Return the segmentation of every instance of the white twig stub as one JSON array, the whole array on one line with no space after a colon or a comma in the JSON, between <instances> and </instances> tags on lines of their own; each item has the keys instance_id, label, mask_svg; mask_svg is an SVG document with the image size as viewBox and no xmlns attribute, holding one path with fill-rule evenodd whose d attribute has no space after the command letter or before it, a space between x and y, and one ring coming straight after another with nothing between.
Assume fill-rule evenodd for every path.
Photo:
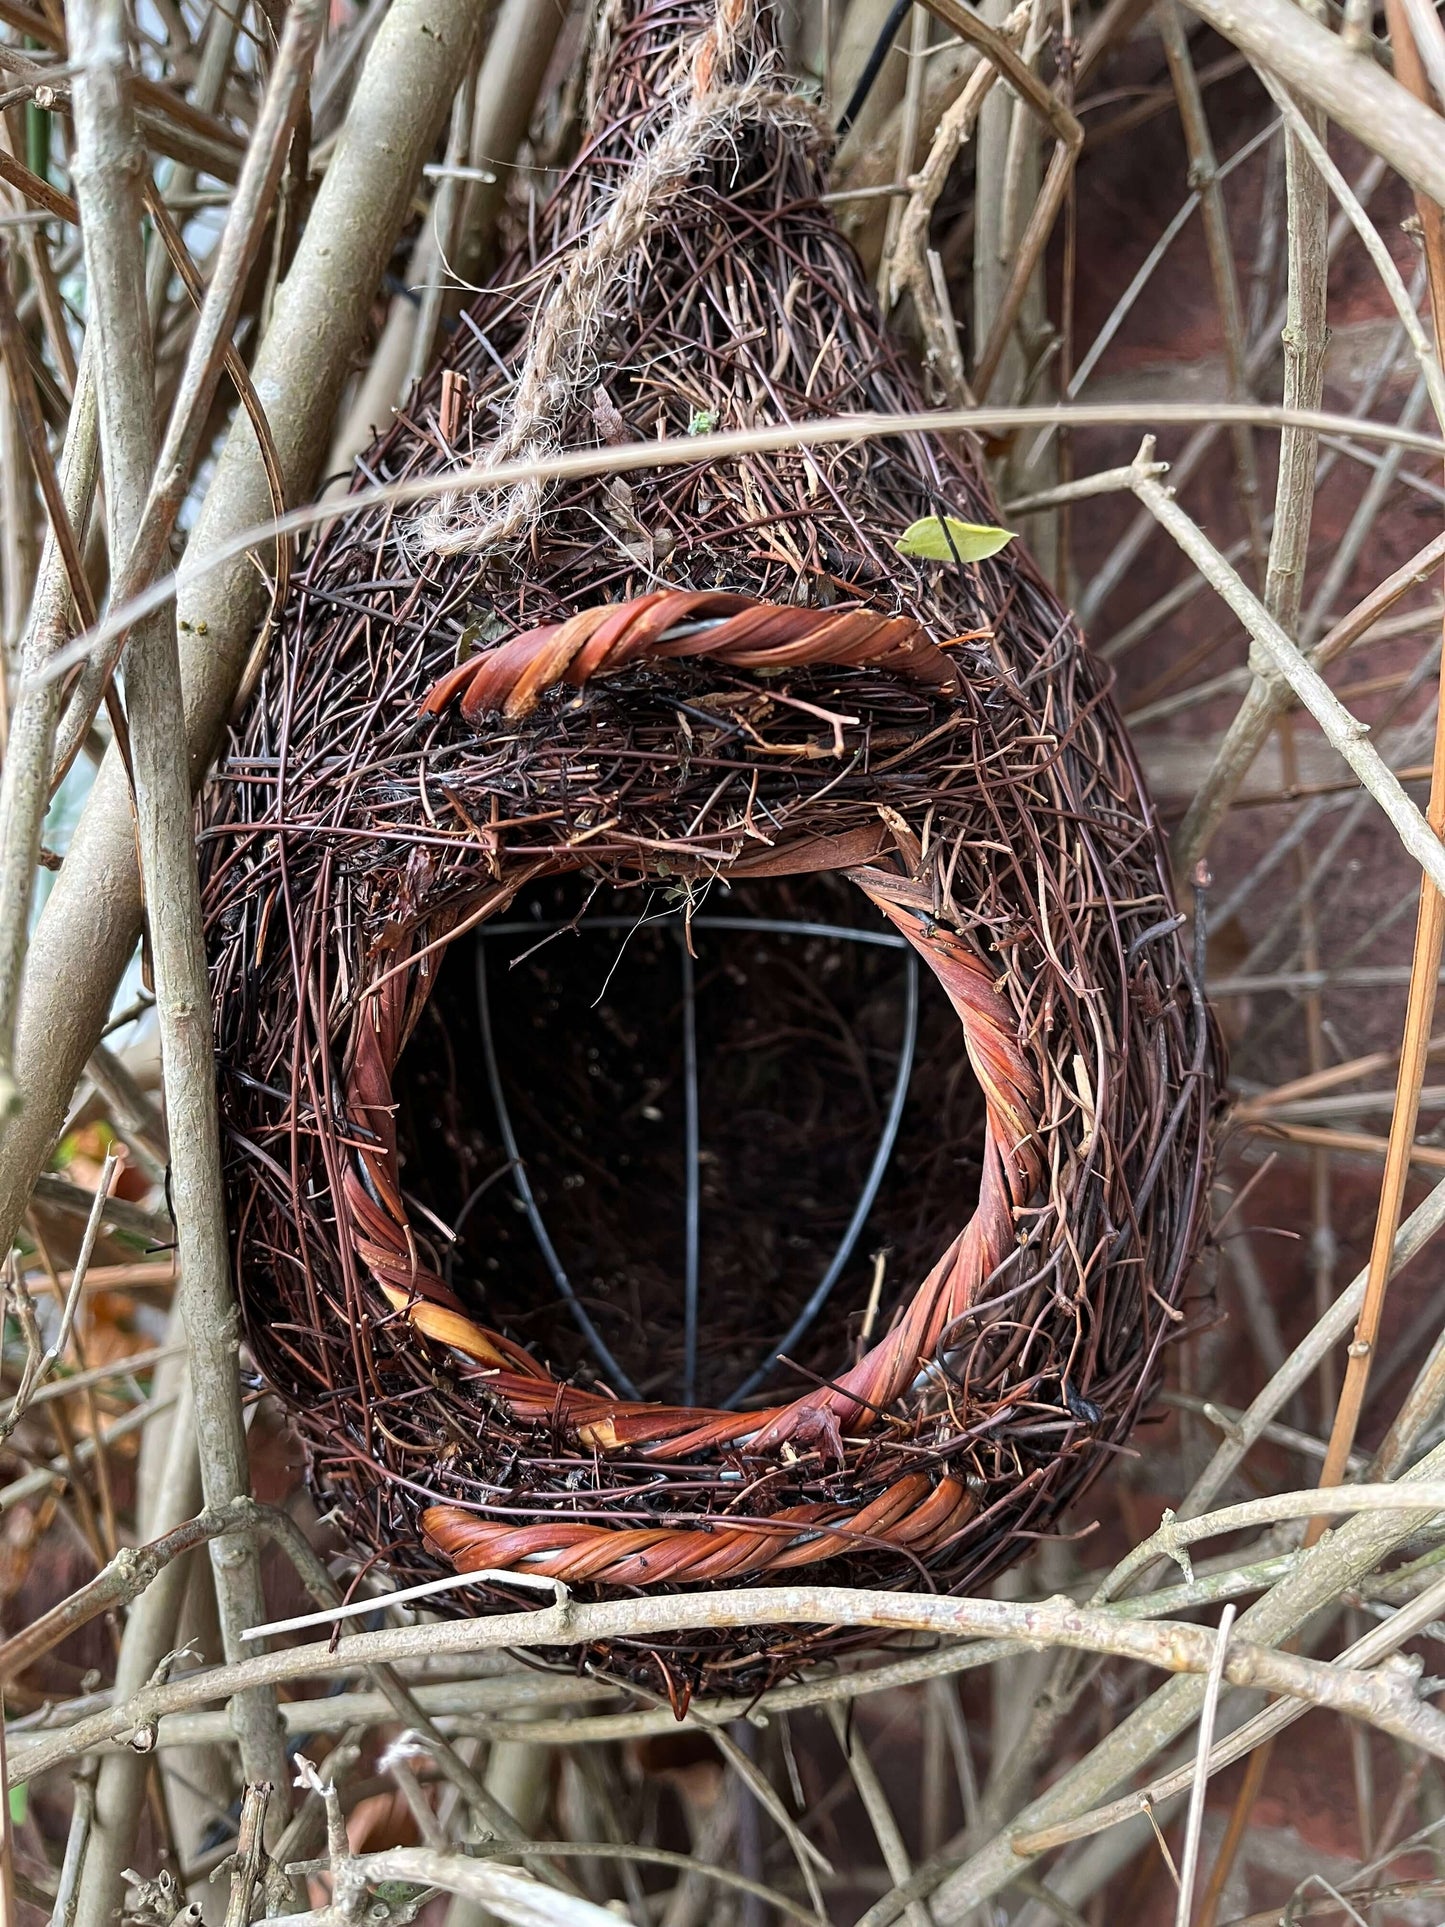
<instances>
[{"instance_id":1,"label":"white twig stub","mask_svg":"<svg viewBox=\"0 0 1445 1927\"><path fill-rule=\"evenodd\" d=\"M1210 1754L1220 1692L1236 1608L1232 1604L1225 1607L1220 1620L1216 1656L1206 1680L1204 1703L1200 1718L1200 1733L1180 1869L1176 1927L1189 1927L1194 1889L1198 1865L1208 1783Z\"/></svg>"}]
</instances>

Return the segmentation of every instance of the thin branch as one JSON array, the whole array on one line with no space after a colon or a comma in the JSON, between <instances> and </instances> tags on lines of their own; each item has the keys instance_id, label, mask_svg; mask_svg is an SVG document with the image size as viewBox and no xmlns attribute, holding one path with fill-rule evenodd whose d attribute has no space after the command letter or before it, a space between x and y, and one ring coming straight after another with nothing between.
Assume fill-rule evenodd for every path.
<instances>
[{"instance_id":1,"label":"thin branch","mask_svg":"<svg viewBox=\"0 0 1445 1927\"><path fill-rule=\"evenodd\" d=\"M115 1196L102 1198L100 1206L101 1217L107 1227L159 1248L169 1248L173 1239L173 1228L169 1216ZM32 1195L35 1202L73 1217L88 1218L95 1205L96 1194L58 1174L44 1173L34 1184Z\"/></svg>"},{"instance_id":2,"label":"thin branch","mask_svg":"<svg viewBox=\"0 0 1445 1927\"><path fill-rule=\"evenodd\" d=\"M1272 668L1278 671L1395 827L1404 846L1439 887L1445 890L1445 847L1400 784L1370 739L1367 727L1352 715L1211 543L1147 470L1153 463L1153 437L1148 437L1140 450L1135 493L1235 613Z\"/></svg>"},{"instance_id":3,"label":"thin branch","mask_svg":"<svg viewBox=\"0 0 1445 1927\"><path fill-rule=\"evenodd\" d=\"M1178 0L1156 0L1155 16L1178 106L1189 162L1189 184L1201 196L1201 212L1217 311L1220 319L1230 399L1241 404L1249 399L1249 379L1243 317L1233 245L1214 145L1202 96L1190 53ZM1262 581L1265 571L1265 539L1261 520L1259 475L1253 436L1246 424L1236 424L1232 431L1237 491L1254 563L1254 580ZM1287 381L1285 405L1319 406L1319 393L1310 401L1290 392Z\"/></svg>"},{"instance_id":4,"label":"thin branch","mask_svg":"<svg viewBox=\"0 0 1445 1927\"><path fill-rule=\"evenodd\" d=\"M7 1438L26 1413L49 1372L60 1360L69 1345L86 1276L102 1224L104 1209L118 1161L114 1150L108 1152L97 1185L94 1200L63 1301L58 1329L50 1346L38 1356L29 1356L14 1398L0 1420L0 1443Z\"/></svg>"},{"instance_id":5,"label":"thin branch","mask_svg":"<svg viewBox=\"0 0 1445 1927\"><path fill-rule=\"evenodd\" d=\"M777 1890L698 1855L679 1853L655 1846L639 1846L613 1842L568 1840L535 1842L535 1851L542 1858L588 1857L603 1861L632 1861L672 1868L682 1873L717 1882L732 1891L752 1896L786 1915L819 1927L825 1927L824 1917ZM517 1852L516 1847L492 1842L469 1845L469 1858L493 1859Z\"/></svg>"},{"instance_id":6,"label":"thin branch","mask_svg":"<svg viewBox=\"0 0 1445 1927\"><path fill-rule=\"evenodd\" d=\"M84 627L95 622L95 606L83 565L77 531L70 518L63 489L53 461L25 338L17 315L10 286L9 247L0 236L0 355L32 468L65 571L72 598Z\"/></svg>"},{"instance_id":7,"label":"thin branch","mask_svg":"<svg viewBox=\"0 0 1445 1927\"><path fill-rule=\"evenodd\" d=\"M0 147L0 180L25 198L32 201L49 216L76 226L79 222L79 211L74 200L39 177Z\"/></svg>"},{"instance_id":8,"label":"thin branch","mask_svg":"<svg viewBox=\"0 0 1445 1927\"><path fill-rule=\"evenodd\" d=\"M1297 125L1303 124L1306 135L1317 137L1322 129L1310 126L1297 111L1287 118L1285 145L1287 272L1286 320L1282 335L1284 354L1283 404L1290 409L1313 410L1322 405L1327 342L1328 206L1324 182L1311 164ZM1318 441L1308 429L1288 429L1282 436L1264 598L1266 609L1287 635L1295 634L1302 600L1312 520Z\"/></svg>"},{"instance_id":9,"label":"thin branch","mask_svg":"<svg viewBox=\"0 0 1445 1927\"><path fill-rule=\"evenodd\" d=\"M164 611L139 623L132 640L126 682L134 761L137 838L147 899L171 1146L171 1188L179 1241L180 1295L190 1347L203 1490L208 1503L218 1507L247 1491L249 1479L237 1368L238 1333L223 1196L207 973L194 845L182 688L174 622ZM121 0L76 0L69 17L77 67L74 93L77 143L73 172L82 212L91 327L97 332L101 439L111 539L115 552L129 554L144 534L152 481L153 366L140 231L136 139L123 88L128 65ZM239 1539L212 1558L227 1654L237 1652L239 1631L264 1611L255 1543ZM284 1747L271 1692L235 1703L245 1779L287 1788ZM275 1826L283 1825L287 1798L281 1790L271 1814Z\"/></svg>"},{"instance_id":10,"label":"thin branch","mask_svg":"<svg viewBox=\"0 0 1445 1927\"><path fill-rule=\"evenodd\" d=\"M87 1064L87 1075L107 1104L110 1122L132 1147L152 1163L158 1176L162 1174L169 1160L169 1143L163 1116L124 1062L104 1044L99 1044Z\"/></svg>"},{"instance_id":11,"label":"thin branch","mask_svg":"<svg viewBox=\"0 0 1445 1927\"><path fill-rule=\"evenodd\" d=\"M1250 665L1254 678L1175 837L1175 865L1199 861L1252 766L1269 732L1292 698L1290 686L1256 648L1252 648ZM1321 672L1361 635L1384 608L1423 578L1408 563L1357 605L1304 659ZM1323 608L1365 540L1394 481L1394 464L1387 461L1370 481L1345 538L1336 551L1314 608ZM1412 422L1425 394L1418 381L1402 412L1402 421ZM1435 553L1436 545L1430 544L1415 561Z\"/></svg>"},{"instance_id":12,"label":"thin branch","mask_svg":"<svg viewBox=\"0 0 1445 1927\"><path fill-rule=\"evenodd\" d=\"M1445 422L1445 379L1437 351L1424 330L1406 285L1375 223L1370 220L1360 200L1328 153L1321 130L1271 75L1262 76L1289 130L1289 137L1330 190L1369 255L1407 337L1428 386L1437 421Z\"/></svg>"},{"instance_id":13,"label":"thin branch","mask_svg":"<svg viewBox=\"0 0 1445 1927\"><path fill-rule=\"evenodd\" d=\"M325 1643L278 1651L151 1686L60 1731L34 1736L17 1771L32 1777L171 1713L226 1695L378 1663L499 1648L574 1645L715 1626L815 1623L1008 1639L1118 1655L1173 1672L1207 1676L1215 1656L1215 1636L1206 1629L1175 1621L1142 1622L1057 1600L1030 1604L979 1598L954 1598L793 1585L547 1607L531 1612L354 1635L338 1652ZM1415 1697L1401 1682L1349 1671L1256 1643L1250 1621L1273 1630L1283 1614L1316 1610L1316 1592L1333 1599L1349 1583L1366 1555L1370 1572L1393 1546L1429 1524L1439 1506L1359 1513L1243 1618L1224 1673L1232 1685L1251 1685L1351 1714L1445 1758L1445 1716ZM1445 1470L1445 1446L1420 1462L1420 1481ZM1286 1615L1279 1638L1294 1629Z\"/></svg>"},{"instance_id":14,"label":"thin branch","mask_svg":"<svg viewBox=\"0 0 1445 1927\"><path fill-rule=\"evenodd\" d=\"M1190 1785L1195 1768L1187 1767L1158 1778L1142 1790L1053 1826L1014 1835L1017 1850L1030 1856L1052 1851L1135 1816L1146 1801L1159 1805ZM1442 1580L1342 1651L1337 1663L1364 1666L1378 1666L1410 1639L1417 1637L1445 1605L1445 1584ZM1285 1701L1264 1710L1212 1748L1207 1768L1212 1775L1251 1753L1300 1717L1299 1709Z\"/></svg>"},{"instance_id":15,"label":"thin branch","mask_svg":"<svg viewBox=\"0 0 1445 1927\"><path fill-rule=\"evenodd\" d=\"M125 1607L148 1590L163 1569L174 1559L239 1526L252 1523L251 1502L234 1502L224 1507L205 1511L176 1525L146 1545L122 1547L98 1574L0 1645L0 1682L14 1679L65 1638L103 1614Z\"/></svg>"},{"instance_id":16,"label":"thin branch","mask_svg":"<svg viewBox=\"0 0 1445 1927\"><path fill-rule=\"evenodd\" d=\"M1200 1718L1200 1734L1191 1792L1184 1847L1181 1859L1176 1927L1190 1927L1190 1922L1207 1793L1210 1757L1219 1695L1235 1611L1232 1606L1226 1606L1220 1620L1216 1660L1207 1679L1204 1703Z\"/></svg>"},{"instance_id":17,"label":"thin branch","mask_svg":"<svg viewBox=\"0 0 1445 1927\"><path fill-rule=\"evenodd\" d=\"M1136 1546L1107 1576L1090 1601L1100 1606L1122 1592L1134 1577L1164 1557L1176 1561L1189 1579L1193 1575L1186 1549L1202 1540L1235 1531L1288 1521L1349 1515L1362 1510L1407 1508L1428 1503L1431 1487L1417 1490L1413 1483L1336 1485L1318 1490L1274 1493L1208 1513L1194 1513L1184 1520L1168 1509L1159 1528ZM1445 1510L1445 1489L1439 1493L1441 1510Z\"/></svg>"},{"instance_id":18,"label":"thin branch","mask_svg":"<svg viewBox=\"0 0 1445 1927\"><path fill-rule=\"evenodd\" d=\"M231 1866L230 1886L223 1927L249 1927L257 1885L260 1881L264 1859L263 1841L266 1815L272 1793L270 1784L247 1784L243 1795L236 1849Z\"/></svg>"},{"instance_id":19,"label":"thin branch","mask_svg":"<svg viewBox=\"0 0 1445 1927\"><path fill-rule=\"evenodd\" d=\"M895 1886L905 1885L912 1876L912 1868L904 1841L884 1788L856 1729L851 1727L848 1713L840 1705L832 1704L827 1708L828 1719L874 1833L888 1873ZM928 1911L921 1902L910 1902L903 1913L910 1927L931 1927Z\"/></svg>"},{"instance_id":20,"label":"thin branch","mask_svg":"<svg viewBox=\"0 0 1445 1927\"><path fill-rule=\"evenodd\" d=\"M1363 1303L1367 1272L1362 1269L1326 1313L1300 1342L1241 1417L1236 1429L1220 1444L1210 1462L1175 1512L1181 1521L1202 1515L1225 1487L1262 1434L1262 1428L1312 1376L1322 1356L1347 1337ZM1414 1259L1445 1225L1445 1182L1438 1183L1398 1230L1392 1250L1392 1275Z\"/></svg>"},{"instance_id":21,"label":"thin branch","mask_svg":"<svg viewBox=\"0 0 1445 1927\"><path fill-rule=\"evenodd\" d=\"M10 1074L42 825L49 799L51 752L61 699L60 685L40 679L39 671L71 634L71 584L60 539L53 524L43 548L30 616L19 653L19 682L0 782L0 1117L6 1114L18 1095ZM99 442L93 352L88 344L82 353L58 477L68 525L83 533L98 474Z\"/></svg>"},{"instance_id":22,"label":"thin branch","mask_svg":"<svg viewBox=\"0 0 1445 1927\"><path fill-rule=\"evenodd\" d=\"M1416 1131L1445 932L1445 899L1439 879L1427 876L1422 881L1394 1109L1365 1288L1320 1485L1339 1482L1355 1439L1380 1330L1391 1271L1391 1254L1403 1204L1405 1184ZM1445 216L1440 205L1422 196L1416 199L1423 231L1437 340L1445 323ZM1427 80L1401 0L1385 0L1398 74L1417 99L1428 100ZM1445 697L1437 690L1435 735L1427 819L1438 840L1445 829Z\"/></svg>"},{"instance_id":23,"label":"thin branch","mask_svg":"<svg viewBox=\"0 0 1445 1927\"><path fill-rule=\"evenodd\" d=\"M457 170L465 160L471 131L476 76L471 71L454 98L442 176L435 188L425 230L425 244L416 251L425 256L426 271L415 321L408 364L402 390L403 395L420 382L431 362L441 315L445 280L456 239L462 196Z\"/></svg>"},{"instance_id":24,"label":"thin branch","mask_svg":"<svg viewBox=\"0 0 1445 1927\"><path fill-rule=\"evenodd\" d=\"M1096 472L1035 494L1012 499L1003 504L1003 512L1010 517L1032 514L1067 503L1131 489L1137 472L1134 465ZM1156 477L1169 473L1169 464L1161 462L1152 465L1151 471Z\"/></svg>"},{"instance_id":25,"label":"thin branch","mask_svg":"<svg viewBox=\"0 0 1445 1927\"><path fill-rule=\"evenodd\" d=\"M895 305L907 291L912 298L923 332L929 360L951 401L962 407L970 400L962 375L954 318L943 313L935 295L929 265L929 231L933 211L965 142L969 139L986 100L999 77L998 68L985 58L975 64L960 91L941 116L929 153L915 176L896 185L908 195L887 260L887 306ZM1027 23L1027 7L1019 6L998 29L1011 46L1020 43Z\"/></svg>"},{"instance_id":26,"label":"thin branch","mask_svg":"<svg viewBox=\"0 0 1445 1927\"><path fill-rule=\"evenodd\" d=\"M996 1836L946 1879L932 1903L938 1927L958 1927L970 1909L1006 1885L1021 1869L1017 1837L1074 1817L1103 1798L1180 1733L1198 1715L1204 1693L1201 1681L1176 1679L1151 1695L1084 1758L1024 1809L1008 1832ZM1392 1549L1411 1537L1403 1513L1359 1514L1302 1556L1292 1572L1239 1618L1238 1632L1241 1639L1279 1641L1289 1639L1311 1616L1379 1566ZM1406 1484L1445 1472L1445 1448L1438 1447L1406 1475ZM1433 1515L1415 1514L1420 1529Z\"/></svg>"},{"instance_id":27,"label":"thin branch","mask_svg":"<svg viewBox=\"0 0 1445 1927\"><path fill-rule=\"evenodd\" d=\"M322 1927L322 1923L361 1918L365 1888L387 1882L401 1881L461 1894L516 1927L616 1927L617 1915L588 1900L543 1887L529 1876L488 1861L469 1858L459 1853L438 1853L428 1848L398 1848L344 1860L332 1867L339 1908L318 1915L293 1916L294 1927Z\"/></svg>"},{"instance_id":28,"label":"thin branch","mask_svg":"<svg viewBox=\"0 0 1445 1927\"><path fill-rule=\"evenodd\" d=\"M291 499L305 499L326 451L335 405L423 165L490 9L471 0L394 0L375 32L342 134L328 166L254 365L254 383L273 400L272 423L284 485ZM106 757L36 930L16 1038L14 1078L26 1105L0 1141L0 1249L18 1226L33 1179L43 1168L76 1082L99 1036L141 927L131 800L118 757ZM185 627L186 729L195 778L199 780L242 678L268 598L248 550L254 542L228 547L228 538L270 514L271 488L253 431L238 420L227 439L190 538L178 614Z\"/></svg>"},{"instance_id":29,"label":"thin branch","mask_svg":"<svg viewBox=\"0 0 1445 1927\"><path fill-rule=\"evenodd\" d=\"M716 433L572 450L553 456L498 465L465 465L353 491L344 498L347 517L419 505L454 492L498 492L530 481L544 484L823 446L832 446L909 434L933 435L1025 429L1047 425L1076 428L1209 423L1213 429L1241 420L1263 427L1311 429L1321 435L1348 434L1445 459L1445 440L1410 428L1330 413L1295 411L1263 404L1122 402L1107 404L1060 403L1044 406L983 406L887 415L860 414ZM162 576L125 606L110 610L94 629L47 665L43 675L59 678L149 612L192 587L198 570L190 563L172 576ZM208 547L205 559L207 572L319 525L337 520L336 502L312 502L249 525ZM1152 457L1132 464L1136 473L1154 473Z\"/></svg>"},{"instance_id":30,"label":"thin branch","mask_svg":"<svg viewBox=\"0 0 1445 1927\"><path fill-rule=\"evenodd\" d=\"M609 1690L606 1683L512 1674L500 1679L462 1680L441 1686L420 1684L410 1688L417 1704L447 1732L466 1732L492 1744L514 1742L545 1748L628 1741L677 1731L676 1715L668 1705L634 1711L577 1713L551 1719L533 1716L532 1709L550 1704L577 1705L601 1697ZM959 1674L1014 1662L1018 1643L1008 1640L970 1640L905 1660L835 1676L821 1675L747 1699L694 1702L687 1719L716 1733L739 1719L758 1719L876 1696L920 1683L945 1682ZM1158 1618L1264 1591L1294 1570L1298 1554L1286 1551L1237 1565L1231 1559L1211 1575L1110 1604L1112 1614L1133 1618ZM287 1735L342 1731L357 1722L385 1722L396 1709L384 1693L353 1692L282 1704ZM212 1745L231 1736L224 1712L169 1714L154 1727L156 1750Z\"/></svg>"},{"instance_id":31,"label":"thin branch","mask_svg":"<svg viewBox=\"0 0 1445 1927\"><path fill-rule=\"evenodd\" d=\"M1308 18L1289 0L1186 0L1192 11L1248 56L1263 71L1271 73L1382 157L1416 189L1445 204L1445 150L1439 118L1368 58L1362 58L1331 32Z\"/></svg>"},{"instance_id":32,"label":"thin branch","mask_svg":"<svg viewBox=\"0 0 1445 1927\"><path fill-rule=\"evenodd\" d=\"M242 297L264 235L296 124L306 102L310 71L326 15L325 0L297 0L290 10L222 233L219 238L164 437L123 564L116 568L112 602L126 603L147 585L166 552L207 428L212 403L228 356ZM90 727L126 638L123 630L111 638L104 652L90 659L74 692L65 726L68 741L59 758L62 769Z\"/></svg>"},{"instance_id":33,"label":"thin branch","mask_svg":"<svg viewBox=\"0 0 1445 1927\"><path fill-rule=\"evenodd\" d=\"M1086 628L1091 626L1104 603L1126 578L1153 528L1152 518L1142 510L1115 544L1085 586L1079 598L1079 618ZM1177 489L1199 473L1221 430L1220 424L1210 424L1191 436L1172 466ZM1252 383L1261 377L1276 354L1275 323L1273 319L1251 350L1249 368ZM1362 169L1356 189L1359 200L1367 205L1387 175L1384 161L1372 154ZM1334 259L1350 227L1342 213L1330 225L1329 258ZM1283 326L1284 311L1282 301L1278 309L1278 325Z\"/></svg>"},{"instance_id":34,"label":"thin branch","mask_svg":"<svg viewBox=\"0 0 1445 1927\"><path fill-rule=\"evenodd\" d=\"M179 1346L158 1346L68 1375L64 1381L39 1388L30 1400L32 1405L44 1404L119 1378L129 1377L166 1359L180 1356L184 1348ZM8 1420L14 1405L0 1406L0 1422ZM60 1275L60 1283L64 1288L73 1278L73 1273ZM87 1282L93 1283L98 1268L92 1267L86 1275Z\"/></svg>"},{"instance_id":35,"label":"thin branch","mask_svg":"<svg viewBox=\"0 0 1445 1927\"><path fill-rule=\"evenodd\" d=\"M1286 120L1285 153L1287 276L1283 400L1287 406L1312 407L1322 403L1328 334L1327 315L1329 209L1325 178L1311 158L1323 149L1324 117L1303 113L1281 88L1273 92ZM1297 638L1317 480L1318 440L1307 431L1290 430L1282 437L1264 607L1287 635ZM1214 1927L1220 1900L1270 1762L1267 1748L1254 1756L1236 1799L1201 1900L1199 1927ZM1327 1149L1316 1146L1310 1160L1315 1301L1318 1313L1326 1310L1333 1294L1332 1264L1336 1243L1330 1219L1332 1175ZM1262 686L1261 708L1274 714L1286 784L1298 782L1296 732L1283 681L1252 642L1249 667ZM1318 966L1318 918L1307 856L1302 840L1294 855L1300 883L1300 931L1306 969ZM1318 1071L1324 1062L1322 996L1314 991L1306 999L1305 1026L1310 1069ZM1208 1740L1202 1736L1199 1778L1191 1791L1190 1818L1202 1820ZM1192 1860L1186 1881L1181 1875L1181 1904L1186 1916L1195 1885ZM1327 1394L1331 1361L1321 1365L1321 1385ZM1185 824L1202 814L1195 803Z\"/></svg>"},{"instance_id":36,"label":"thin branch","mask_svg":"<svg viewBox=\"0 0 1445 1927\"><path fill-rule=\"evenodd\" d=\"M50 1927L72 1927L79 1879L85 1856L94 1815L95 1795L95 1768L92 1764L77 1774L73 1783L73 1800L70 1824L58 1879Z\"/></svg>"},{"instance_id":37,"label":"thin branch","mask_svg":"<svg viewBox=\"0 0 1445 1927\"><path fill-rule=\"evenodd\" d=\"M74 1927L110 1927L121 1896L123 1873L133 1849L151 1763L143 1751L132 1751L102 1760L97 1781L95 1811L76 1893ZM139 1472L138 1526L143 1535L156 1538L193 1514L201 1493L190 1391L185 1388L161 1424L150 1424L143 1444ZM114 1690L121 1699L148 1688L174 1647L186 1576L185 1563L177 1561L167 1565L129 1613L116 1664Z\"/></svg>"}]
</instances>

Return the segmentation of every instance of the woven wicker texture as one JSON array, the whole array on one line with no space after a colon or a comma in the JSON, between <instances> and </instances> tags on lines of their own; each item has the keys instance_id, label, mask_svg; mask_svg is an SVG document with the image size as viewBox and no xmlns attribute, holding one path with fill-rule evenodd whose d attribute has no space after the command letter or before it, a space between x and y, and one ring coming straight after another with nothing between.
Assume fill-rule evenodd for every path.
<instances>
[{"instance_id":1,"label":"woven wicker texture","mask_svg":"<svg viewBox=\"0 0 1445 1927\"><path fill-rule=\"evenodd\" d=\"M1101 669L1018 543L977 566L904 560L893 544L923 514L998 521L971 449L915 437L574 482L507 512L485 496L423 523L344 512L300 567L264 673L207 798L202 850L236 1259L254 1356L293 1413L315 1484L360 1550L410 1580L455 1566L621 1588L717 1583L795 1573L866 1585L970 1588L1031 1543L1125 1438L1152 1386L1203 1235L1219 1045L1184 954L1157 827ZM767 1355L814 1281L786 1263L787 1230L830 1173L801 1171L827 1138L828 1081L799 1155L768 1167L747 1238L763 1283L702 1291L696 1339L709 1396L684 1397L654 1247L568 1302L513 1256L530 1236L501 1205L509 1172L463 1003L481 928L528 911L715 909L724 890L902 937L942 991L918 1054L927 1114L900 1138L903 1227L875 1305L861 1256L807 1339L735 1410L724 1399ZM444 360L358 471L368 481L437 473L508 444L529 350L630 179L674 123L710 31L706 84L740 108L705 120L708 144L602 290L535 447L595 445L921 403L824 208L808 119L779 95L765 21L734 5L724 45L698 0L636 0L613 16L592 131L528 241L463 318ZM766 1681L838 1643L824 1629L738 1630L600 1658L673 1694ZM506 1044L536 1145L559 1133L572 1038L539 1018L534 1054ZM629 1121L601 1100L573 1131L604 1216ZM936 1158L960 1081L978 1100L970 1148ZM489 1577L444 1609L515 1607L519 1595Z\"/></svg>"}]
</instances>

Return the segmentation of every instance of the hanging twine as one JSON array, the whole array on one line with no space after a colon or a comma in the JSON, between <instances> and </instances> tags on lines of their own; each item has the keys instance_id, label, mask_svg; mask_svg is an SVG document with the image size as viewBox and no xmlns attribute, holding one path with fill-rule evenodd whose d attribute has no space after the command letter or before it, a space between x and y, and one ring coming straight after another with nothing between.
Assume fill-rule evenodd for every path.
<instances>
[{"instance_id":1,"label":"hanging twine","mask_svg":"<svg viewBox=\"0 0 1445 1927\"><path fill-rule=\"evenodd\" d=\"M802 107L777 91L766 59L757 57L752 41L756 0L718 0L714 20L681 56L666 118L656 139L622 181L593 230L564 263L554 291L538 302L537 315L501 434L485 456L488 469L519 460L541 460L560 451L560 433L570 410L596 383L596 348L606 320L608 303L636 250L671 204L686 191L700 163L741 126L766 114L797 120ZM498 498L490 493L447 496L417 518L416 535L420 548L439 554L477 553L524 538L534 526L545 496L541 483L526 480ZM746 59L751 63L741 80L727 79Z\"/></svg>"}]
</instances>

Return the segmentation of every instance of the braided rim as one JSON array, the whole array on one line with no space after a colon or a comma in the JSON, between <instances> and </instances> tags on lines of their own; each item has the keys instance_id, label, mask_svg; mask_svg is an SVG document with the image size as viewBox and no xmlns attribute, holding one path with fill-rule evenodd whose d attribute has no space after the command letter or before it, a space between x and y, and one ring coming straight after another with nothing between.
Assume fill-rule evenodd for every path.
<instances>
[{"instance_id":1,"label":"braided rim","mask_svg":"<svg viewBox=\"0 0 1445 1927\"><path fill-rule=\"evenodd\" d=\"M786 1405L746 1413L618 1400L555 1379L522 1347L470 1319L446 1283L420 1261L399 1185L391 1079L418 1010L410 979L437 939L391 965L372 988L354 1028L346 1081L347 1110L358 1131L343 1182L354 1248L392 1307L419 1334L482 1368L481 1383L518 1421L560 1428L591 1449L665 1461L725 1447L780 1454L793 1439L845 1460L844 1434L867 1433L928 1366L950 1326L972 1307L1015 1243L1015 1208L1025 1205L1041 1174L1035 1129L1036 1081L1018 1041L1016 1017L981 960L931 918L932 894L912 871L918 848L903 827L858 838L816 837L721 871L721 876L830 870L846 875L909 942L949 996L986 1104L986 1133L978 1207L918 1287L893 1329L843 1374ZM561 623L535 629L449 671L426 696L421 714L438 717L455 705L465 719L524 717L560 681L576 686L634 665L693 658L763 674L810 664L868 666L925 684L945 698L961 686L956 665L915 621L862 608L806 609L729 593L660 591L620 604L588 607ZM734 1524L720 1517L699 1528L492 1524L453 1504L432 1505L420 1517L427 1543L463 1572L525 1571L562 1581L630 1585L723 1580L809 1564L851 1548L886 1546L925 1554L955 1536L975 1510L970 1492L955 1475L907 1474L860 1508L810 1503ZM504 910L528 880L580 865L559 854L527 866L453 921L450 937ZM879 867L887 851L904 869Z\"/></svg>"}]
</instances>

